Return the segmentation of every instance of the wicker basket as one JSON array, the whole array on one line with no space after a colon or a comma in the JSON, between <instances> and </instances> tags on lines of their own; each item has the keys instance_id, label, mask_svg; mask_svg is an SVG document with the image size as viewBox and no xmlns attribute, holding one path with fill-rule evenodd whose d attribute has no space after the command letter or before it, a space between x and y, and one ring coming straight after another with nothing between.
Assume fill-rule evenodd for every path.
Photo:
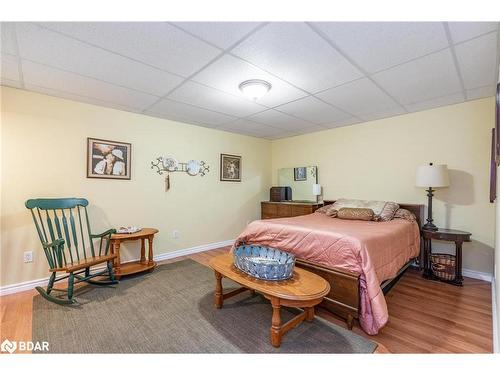
<instances>
[{"instance_id":1,"label":"wicker basket","mask_svg":"<svg viewBox=\"0 0 500 375\"><path fill-rule=\"evenodd\" d=\"M454 280L456 275L455 274L455 268L456 258L454 255L444 254L431 254L431 268L434 275L439 278L445 280Z\"/></svg>"}]
</instances>

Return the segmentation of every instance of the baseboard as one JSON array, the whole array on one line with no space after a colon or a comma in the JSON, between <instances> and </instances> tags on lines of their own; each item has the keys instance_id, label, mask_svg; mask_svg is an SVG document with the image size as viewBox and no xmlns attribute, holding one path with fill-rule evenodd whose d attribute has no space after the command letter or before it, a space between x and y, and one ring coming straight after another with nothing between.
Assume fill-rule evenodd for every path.
<instances>
[{"instance_id":1,"label":"baseboard","mask_svg":"<svg viewBox=\"0 0 500 375\"><path fill-rule=\"evenodd\" d=\"M234 243L234 239L232 240L228 240L212 243L192 247L155 255L154 260L158 262L178 257L185 256L218 248L232 245ZM33 280L4 286L0 287L0 296L11 294L33 289L38 286L43 286L47 285L48 277L40 279ZM128 261L134 261L139 259L131 259ZM95 269L103 268L102 266Z\"/></svg>"},{"instance_id":2,"label":"baseboard","mask_svg":"<svg viewBox=\"0 0 500 375\"><path fill-rule=\"evenodd\" d=\"M492 314L493 336L493 352L496 353L500 353L499 340L499 334L498 319L497 312L496 285L496 281L494 277L492 280Z\"/></svg>"},{"instance_id":3,"label":"baseboard","mask_svg":"<svg viewBox=\"0 0 500 375\"><path fill-rule=\"evenodd\" d=\"M492 282L493 276L493 275L489 273L476 271L468 269L463 269L462 271L462 275L466 277Z\"/></svg>"}]
</instances>

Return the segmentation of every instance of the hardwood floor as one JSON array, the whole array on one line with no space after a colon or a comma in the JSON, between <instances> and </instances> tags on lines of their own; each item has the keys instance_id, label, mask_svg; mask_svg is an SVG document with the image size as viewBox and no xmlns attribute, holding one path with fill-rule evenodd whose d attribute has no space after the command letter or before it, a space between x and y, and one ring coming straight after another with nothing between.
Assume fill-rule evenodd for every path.
<instances>
[{"instance_id":1,"label":"hardwood floor","mask_svg":"<svg viewBox=\"0 0 500 375\"><path fill-rule=\"evenodd\" d=\"M386 296L390 317L388 323L377 336L367 336L356 321L353 331L380 343L378 353L492 353L492 322L491 285L487 282L466 278L462 288L421 278L417 271L409 270ZM37 292L33 290L0 297L0 342L6 338L18 341L31 341L32 307L32 298ZM212 256L228 251L227 247L188 256L193 260L206 265ZM345 328L345 323L322 309L318 309L316 314ZM168 263L187 258L182 257L163 262Z\"/></svg>"}]
</instances>

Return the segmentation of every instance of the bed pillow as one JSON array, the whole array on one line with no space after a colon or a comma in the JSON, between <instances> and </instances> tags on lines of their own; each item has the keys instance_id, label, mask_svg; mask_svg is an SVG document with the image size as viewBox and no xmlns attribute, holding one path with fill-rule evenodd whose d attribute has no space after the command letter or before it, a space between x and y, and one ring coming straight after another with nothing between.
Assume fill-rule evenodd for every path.
<instances>
[{"instance_id":1,"label":"bed pillow","mask_svg":"<svg viewBox=\"0 0 500 375\"><path fill-rule=\"evenodd\" d=\"M394 218L398 218L407 220L411 222L415 222L416 220L416 216L410 211L405 209L399 208L395 213Z\"/></svg>"},{"instance_id":2,"label":"bed pillow","mask_svg":"<svg viewBox=\"0 0 500 375\"><path fill-rule=\"evenodd\" d=\"M350 220L355 220L372 221L374 217L374 213L372 209L366 208L354 208L344 207L339 210L337 214L337 218L341 219Z\"/></svg>"},{"instance_id":3,"label":"bed pillow","mask_svg":"<svg viewBox=\"0 0 500 375\"><path fill-rule=\"evenodd\" d=\"M334 205L332 204L328 204L330 205L325 205L319 208L314 212L318 213L326 213L328 209L332 207Z\"/></svg>"},{"instance_id":4,"label":"bed pillow","mask_svg":"<svg viewBox=\"0 0 500 375\"><path fill-rule=\"evenodd\" d=\"M393 219L395 212L399 209L399 205L395 202L379 201L366 200L348 199L343 198L338 200L333 204L332 209L339 210L344 207L351 208L368 208L373 210L374 216L373 221L389 221Z\"/></svg>"}]
</instances>

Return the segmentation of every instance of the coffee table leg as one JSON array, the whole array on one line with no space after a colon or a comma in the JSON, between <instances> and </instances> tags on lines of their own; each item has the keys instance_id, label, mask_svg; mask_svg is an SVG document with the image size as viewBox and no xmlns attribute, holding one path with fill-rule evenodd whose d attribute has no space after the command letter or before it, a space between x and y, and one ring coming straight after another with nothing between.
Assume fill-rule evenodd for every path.
<instances>
[{"instance_id":1,"label":"coffee table leg","mask_svg":"<svg viewBox=\"0 0 500 375\"><path fill-rule=\"evenodd\" d=\"M222 308L223 304L223 297L222 290L223 292L222 285L222 274L216 271L214 271L216 280L214 301L215 305L215 307L219 309Z\"/></svg>"},{"instance_id":2,"label":"coffee table leg","mask_svg":"<svg viewBox=\"0 0 500 375\"><path fill-rule=\"evenodd\" d=\"M314 319L315 314L314 307L306 307L305 309L306 315L305 320L309 322L312 322Z\"/></svg>"},{"instance_id":3,"label":"coffee table leg","mask_svg":"<svg viewBox=\"0 0 500 375\"><path fill-rule=\"evenodd\" d=\"M281 327L280 304L278 298L271 298L271 302L273 310L272 321L272 325L270 335L271 333L271 342L274 347L280 347L281 343Z\"/></svg>"}]
</instances>

